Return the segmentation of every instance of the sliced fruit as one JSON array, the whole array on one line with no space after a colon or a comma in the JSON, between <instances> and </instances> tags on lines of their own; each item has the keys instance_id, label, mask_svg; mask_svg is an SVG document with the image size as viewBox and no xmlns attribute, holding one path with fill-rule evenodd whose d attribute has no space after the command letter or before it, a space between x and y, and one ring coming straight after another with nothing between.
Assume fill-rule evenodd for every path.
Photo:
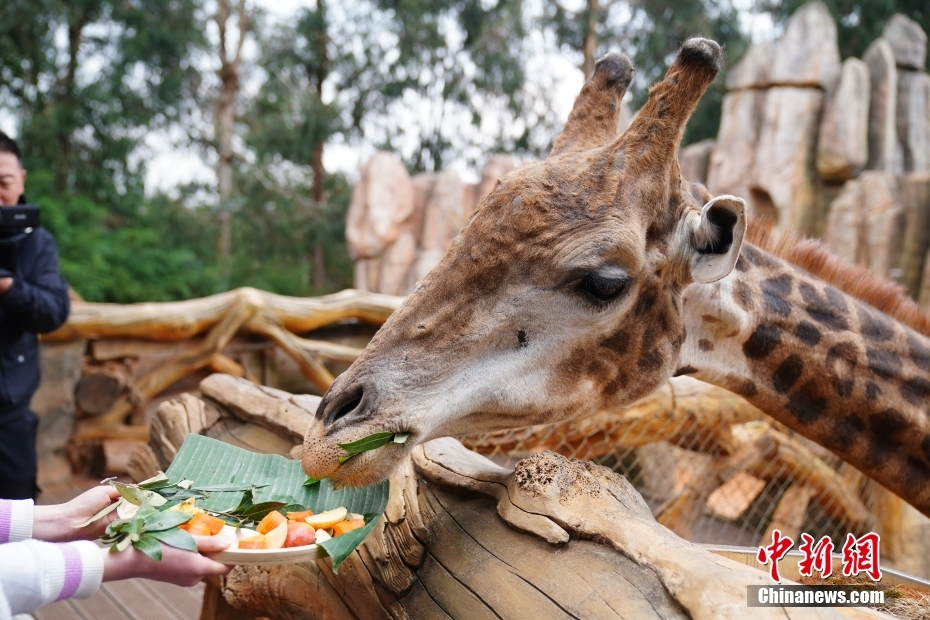
<instances>
[{"instance_id":1,"label":"sliced fruit","mask_svg":"<svg viewBox=\"0 0 930 620\"><path fill-rule=\"evenodd\" d=\"M314 528L305 522L299 521L289 521L287 525L287 535L283 547L286 548L310 545L314 543L316 538Z\"/></svg>"},{"instance_id":2,"label":"sliced fruit","mask_svg":"<svg viewBox=\"0 0 930 620\"><path fill-rule=\"evenodd\" d=\"M192 497L168 509L169 510L184 512L193 516L204 512L203 510L195 505L196 498Z\"/></svg>"},{"instance_id":3,"label":"sliced fruit","mask_svg":"<svg viewBox=\"0 0 930 620\"><path fill-rule=\"evenodd\" d=\"M206 524L200 523L191 523L189 522L178 527L182 529L194 536L211 536L211 530Z\"/></svg>"},{"instance_id":4,"label":"sliced fruit","mask_svg":"<svg viewBox=\"0 0 930 620\"><path fill-rule=\"evenodd\" d=\"M256 531L262 534L266 534L282 524L286 524L287 519L279 511L275 510L266 515L257 526Z\"/></svg>"},{"instance_id":5,"label":"sliced fruit","mask_svg":"<svg viewBox=\"0 0 930 620\"><path fill-rule=\"evenodd\" d=\"M311 510L307 510L303 511L292 511L287 513L287 520L293 520L304 521L305 518L314 515L314 512Z\"/></svg>"},{"instance_id":6,"label":"sliced fruit","mask_svg":"<svg viewBox=\"0 0 930 620\"><path fill-rule=\"evenodd\" d=\"M332 537L326 530L322 529L317 529L315 532L315 543L321 543L331 539Z\"/></svg>"},{"instance_id":7,"label":"sliced fruit","mask_svg":"<svg viewBox=\"0 0 930 620\"><path fill-rule=\"evenodd\" d=\"M338 536L347 532L364 527L365 524L363 519L351 519L353 520L348 520L338 523L333 526L333 537Z\"/></svg>"},{"instance_id":8,"label":"sliced fruit","mask_svg":"<svg viewBox=\"0 0 930 620\"><path fill-rule=\"evenodd\" d=\"M238 549L265 549L267 541L265 535L257 534L257 535L241 539L238 542Z\"/></svg>"},{"instance_id":9,"label":"sliced fruit","mask_svg":"<svg viewBox=\"0 0 930 620\"><path fill-rule=\"evenodd\" d=\"M345 519L348 513L346 507L340 507L317 514L306 518L305 522L311 525L316 529L327 529Z\"/></svg>"},{"instance_id":10,"label":"sliced fruit","mask_svg":"<svg viewBox=\"0 0 930 620\"><path fill-rule=\"evenodd\" d=\"M283 547L288 533L288 521L285 519L276 527L264 535L266 549L279 549Z\"/></svg>"},{"instance_id":11,"label":"sliced fruit","mask_svg":"<svg viewBox=\"0 0 930 620\"><path fill-rule=\"evenodd\" d=\"M354 513L349 513L347 517L346 516L346 520L357 520L359 519L364 520L364 516L362 514Z\"/></svg>"},{"instance_id":12,"label":"sliced fruit","mask_svg":"<svg viewBox=\"0 0 930 620\"><path fill-rule=\"evenodd\" d=\"M219 534L222 530L225 524L222 520L205 513L198 513L190 521L179 527L194 535L200 535L209 536Z\"/></svg>"}]
</instances>

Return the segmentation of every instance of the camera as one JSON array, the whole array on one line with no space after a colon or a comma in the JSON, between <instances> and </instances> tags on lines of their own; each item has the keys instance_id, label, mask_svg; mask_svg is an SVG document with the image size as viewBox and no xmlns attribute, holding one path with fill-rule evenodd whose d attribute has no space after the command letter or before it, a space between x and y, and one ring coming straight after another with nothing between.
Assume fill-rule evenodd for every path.
<instances>
[{"instance_id":1,"label":"camera","mask_svg":"<svg viewBox=\"0 0 930 620\"><path fill-rule=\"evenodd\" d=\"M18 244L29 235L34 229L40 225L40 210L38 205L27 205L6 206L0 207L0 277L15 277L18 269Z\"/></svg>"}]
</instances>

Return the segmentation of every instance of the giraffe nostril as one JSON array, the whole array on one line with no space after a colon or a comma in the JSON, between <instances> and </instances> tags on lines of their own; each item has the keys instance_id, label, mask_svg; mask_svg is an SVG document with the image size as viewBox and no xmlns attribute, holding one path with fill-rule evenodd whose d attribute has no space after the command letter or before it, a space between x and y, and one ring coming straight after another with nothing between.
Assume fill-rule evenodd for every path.
<instances>
[{"instance_id":1,"label":"giraffe nostril","mask_svg":"<svg viewBox=\"0 0 930 620\"><path fill-rule=\"evenodd\" d=\"M344 404L337 409L332 416L330 423L334 423L347 415L357 408L362 400L361 395L359 397L349 401Z\"/></svg>"}]
</instances>

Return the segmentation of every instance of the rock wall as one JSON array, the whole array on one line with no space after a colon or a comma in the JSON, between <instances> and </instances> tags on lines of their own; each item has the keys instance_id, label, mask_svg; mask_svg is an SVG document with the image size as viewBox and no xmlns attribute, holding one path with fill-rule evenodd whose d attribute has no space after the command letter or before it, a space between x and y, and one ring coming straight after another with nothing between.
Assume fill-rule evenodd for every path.
<instances>
[{"instance_id":1,"label":"rock wall","mask_svg":"<svg viewBox=\"0 0 930 620\"><path fill-rule=\"evenodd\" d=\"M681 160L684 177L704 182L713 194L731 193L745 198L754 217L768 218L777 232L792 230L824 239L838 254L903 284L911 295L930 306L930 234L930 176L930 75L924 72L928 38L916 22L897 14L884 26L883 35L869 46L862 59L850 58L840 63L836 26L825 4L814 0L793 13L780 40L754 44L728 74L719 135L711 148L705 142L682 149ZM701 176L703 157L707 157L706 174Z\"/></svg>"},{"instance_id":2,"label":"rock wall","mask_svg":"<svg viewBox=\"0 0 930 620\"><path fill-rule=\"evenodd\" d=\"M350 253L355 260L354 287L359 290L406 296L414 287L439 261L452 241L475 210L481 198L491 190L499 179L516 167L511 157L503 155L493 156L485 163L479 184L465 184L454 170L418 174L411 177L402 164L389 153L378 152L363 166L358 184L354 189L347 217L346 234Z\"/></svg>"}]
</instances>

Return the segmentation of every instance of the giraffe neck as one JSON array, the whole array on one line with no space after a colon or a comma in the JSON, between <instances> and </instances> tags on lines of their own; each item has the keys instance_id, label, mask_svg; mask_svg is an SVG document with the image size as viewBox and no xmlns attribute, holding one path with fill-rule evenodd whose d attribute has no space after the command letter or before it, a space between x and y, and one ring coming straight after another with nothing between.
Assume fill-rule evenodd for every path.
<instances>
[{"instance_id":1,"label":"giraffe neck","mask_svg":"<svg viewBox=\"0 0 930 620\"><path fill-rule=\"evenodd\" d=\"M791 429L825 447L930 515L930 339L785 261L747 244L732 274L712 285L693 285L686 289L684 300L686 337L682 347L681 371L736 392Z\"/></svg>"}]
</instances>

